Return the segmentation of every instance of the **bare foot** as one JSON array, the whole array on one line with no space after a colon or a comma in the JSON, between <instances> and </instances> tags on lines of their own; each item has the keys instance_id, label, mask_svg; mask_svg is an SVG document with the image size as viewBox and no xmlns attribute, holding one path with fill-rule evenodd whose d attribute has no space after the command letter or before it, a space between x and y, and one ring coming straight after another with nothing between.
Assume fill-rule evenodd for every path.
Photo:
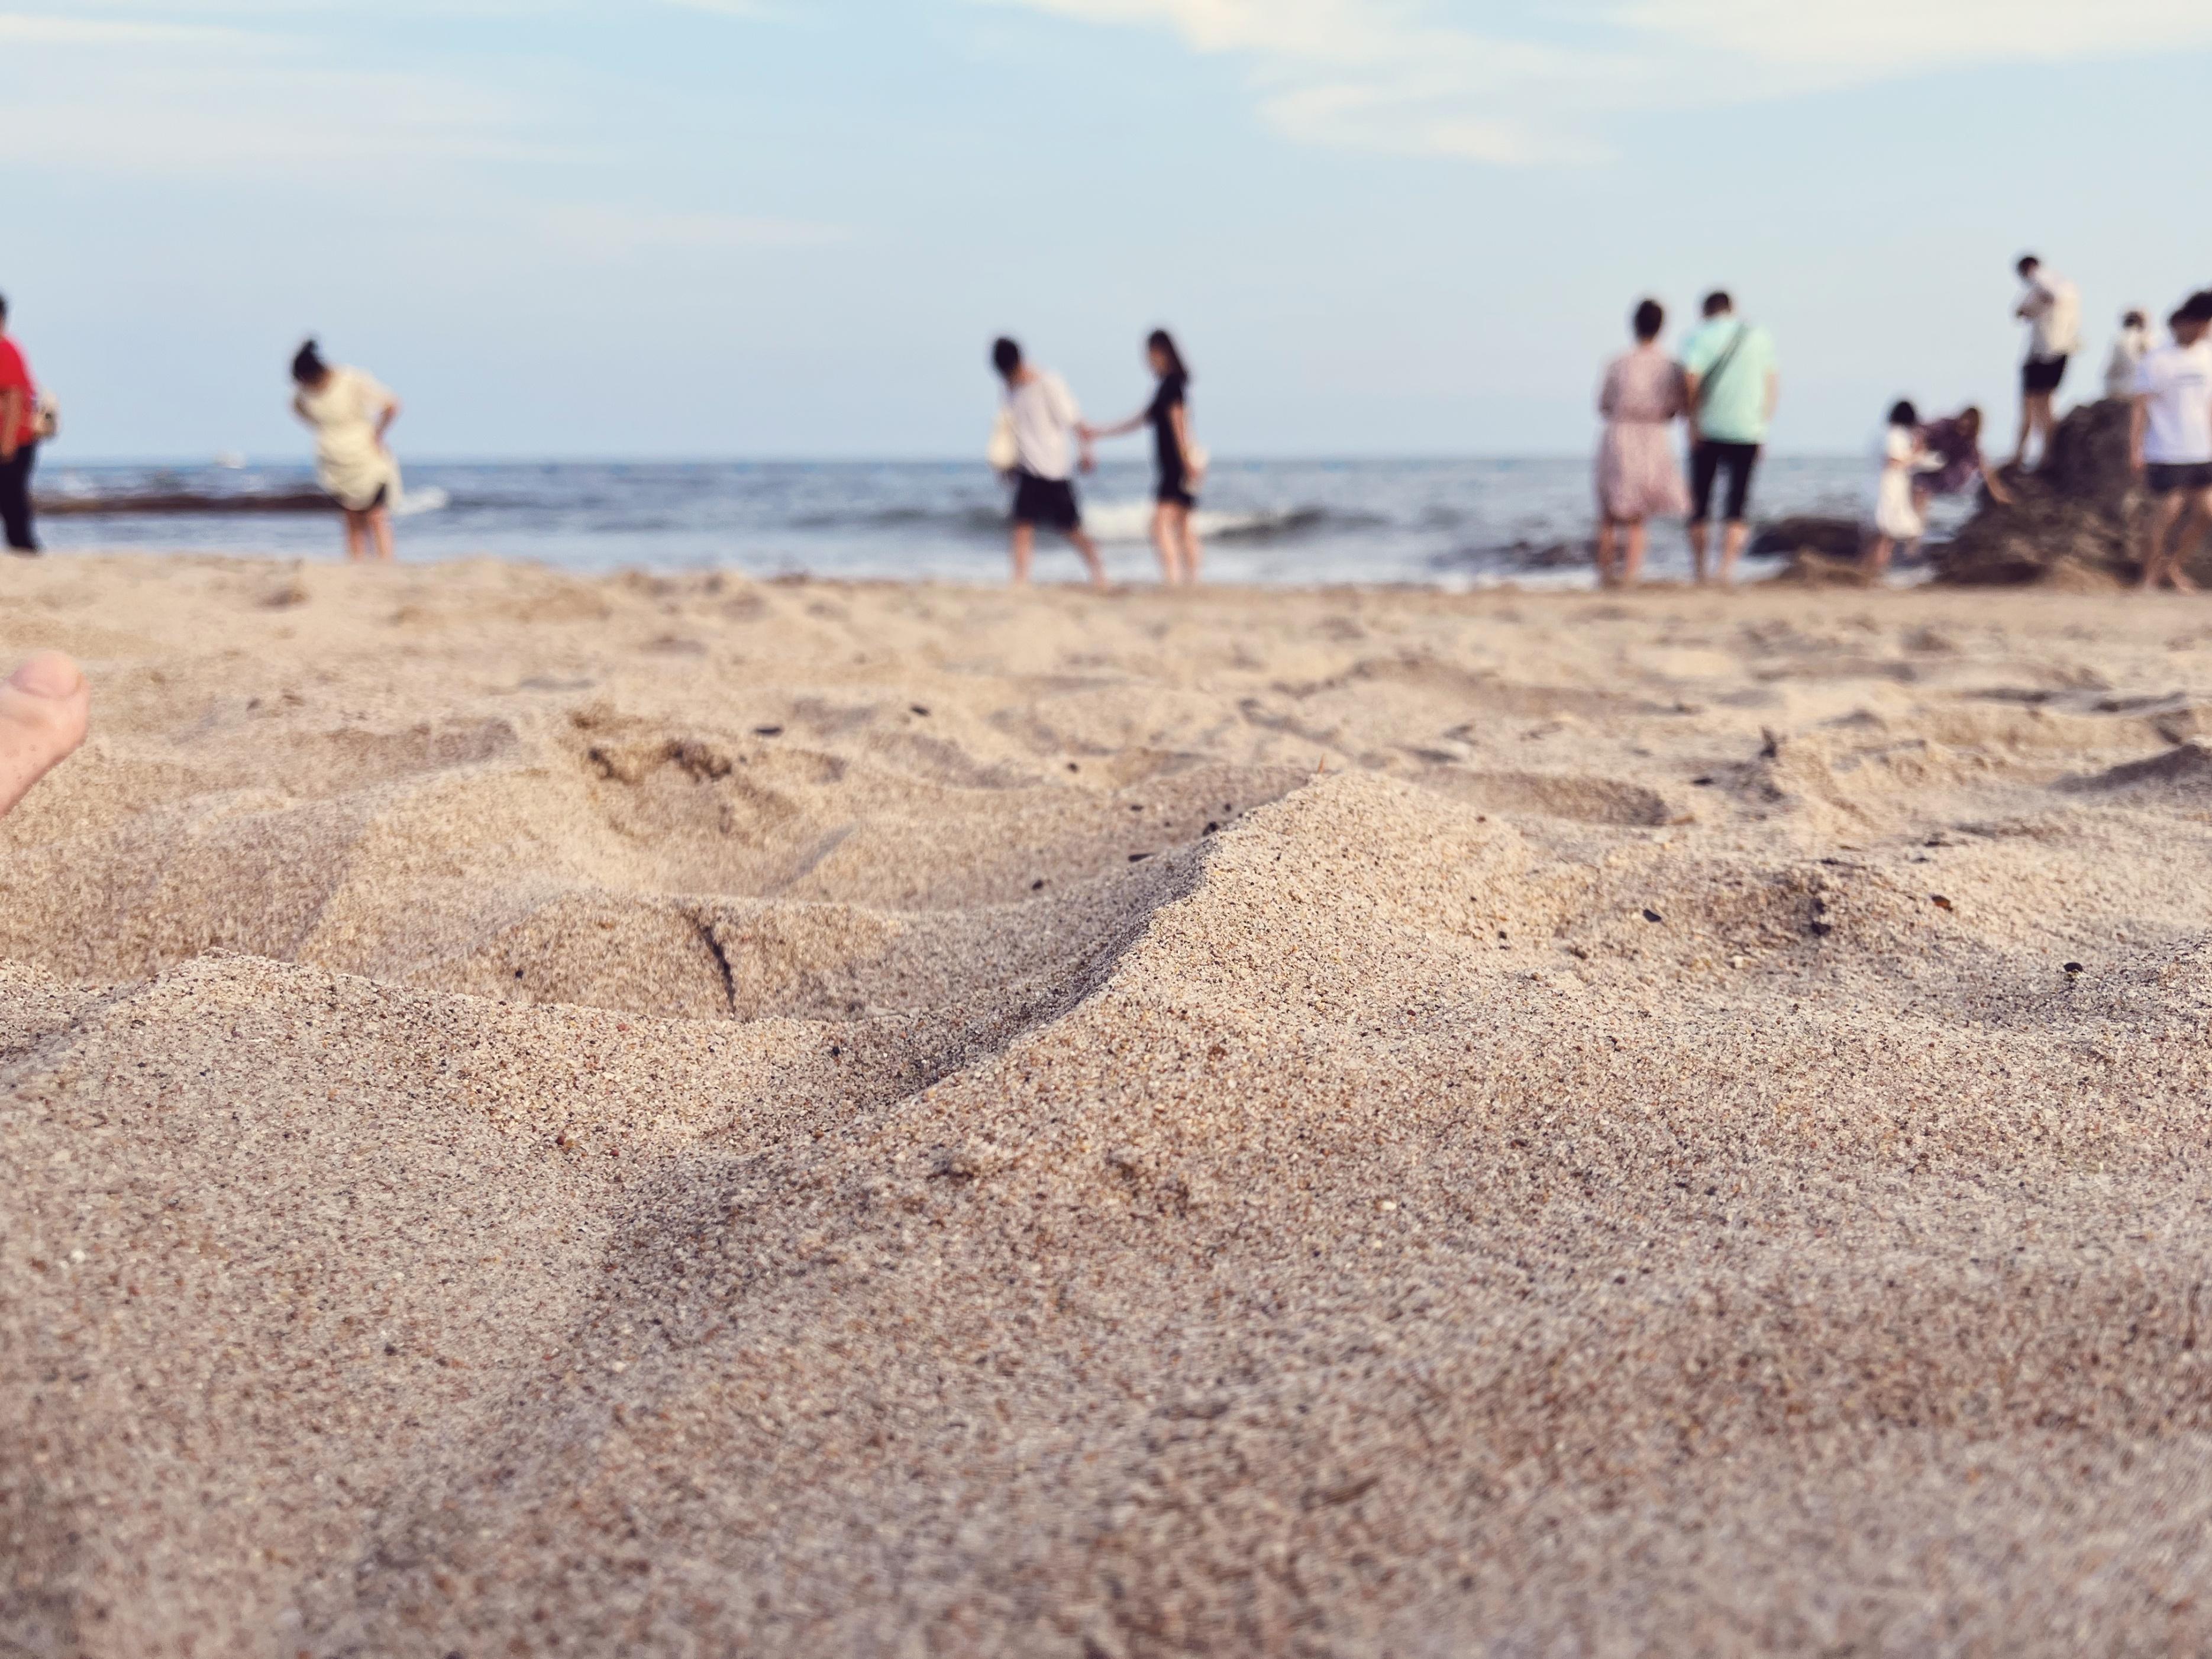
<instances>
[{"instance_id":1,"label":"bare foot","mask_svg":"<svg viewBox=\"0 0 2212 1659\"><path fill-rule=\"evenodd\" d=\"M2169 580L2177 592L2194 592L2199 591L2199 585L2177 568L2169 574Z\"/></svg>"},{"instance_id":2,"label":"bare foot","mask_svg":"<svg viewBox=\"0 0 2212 1659\"><path fill-rule=\"evenodd\" d=\"M55 652L31 657L0 685L0 817L12 810L31 787L82 744L89 723L89 687L72 659Z\"/></svg>"}]
</instances>

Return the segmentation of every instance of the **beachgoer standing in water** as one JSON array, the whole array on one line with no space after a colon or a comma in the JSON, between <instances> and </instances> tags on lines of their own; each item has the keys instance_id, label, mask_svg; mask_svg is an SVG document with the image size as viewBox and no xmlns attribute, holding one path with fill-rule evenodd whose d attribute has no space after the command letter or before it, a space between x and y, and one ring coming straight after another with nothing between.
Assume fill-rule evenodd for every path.
<instances>
[{"instance_id":1,"label":"beachgoer standing in water","mask_svg":"<svg viewBox=\"0 0 2212 1659\"><path fill-rule=\"evenodd\" d=\"M31 555L38 551L29 487L40 444L45 434L37 388L21 350L7 331L7 306L0 297L0 520L9 550Z\"/></svg>"},{"instance_id":2,"label":"beachgoer standing in water","mask_svg":"<svg viewBox=\"0 0 2212 1659\"><path fill-rule=\"evenodd\" d=\"M2121 330L2106 367L2106 396L2109 398L2128 399L2133 397L2136 369L2153 345L2146 316L2141 310L2130 310L2123 318Z\"/></svg>"},{"instance_id":3,"label":"beachgoer standing in water","mask_svg":"<svg viewBox=\"0 0 2212 1659\"><path fill-rule=\"evenodd\" d=\"M312 339L296 355L291 368L297 389L292 407L297 416L317 432L317 481L344 513L348 558L365 559L372 538L376 558L389 562L394 556L390 513L401 490L400 471L385 439L402 406L393 394L362 370L326 363Z\"/></svg>"},{"instance_id":4,"label":"beachgoer standing in water","mask_svg":"<svg viewBox=\"0 0 2212 1659\"><path fill-rule=\"evenodd\" d=\"M2206 524L2212 523L2212 295L2199 295L2171 317L2172 343L2148 352L2138 368L2131 429L2131 461L2153 498L2140 586L2147 591L2166 582L2179 591L2192 591L2196 586L2181 568Z\"/></svg>"},{"instance_id":5,"label":"beachgoer standing in water","mask_svg":"<svg viewBox=\"0 0 2212 1659\"><path fill-rule=\"evenodd\" d=\"M1194 492L1202 480L1206 458L1191 438L1188 403L1188 373L1174 339L1165 330L1155 330L1146 340L1147 362L1158 380L1155 395L1146 410L1122 422L1103 428L1080 428L1084 441L1122 436L1148 424L1153 428L1157 464L1156 507L1151 531L1167 586L1194 583L1199 578L1202 550L1193 517L1197 502Z\"/></svg>"},{"instance_id":6,"label":"beachgoer standing in water","mask_svg":"<svg viewBox=\"0 0 2212 1659\"><path fill-rule=\"evenodd\" d=\"M1748 538L1747 507L1753 478L1779 397L1774 343L1765 330L1737 319L1730 295L1717 290L1703 304L1704 322L1685 346L1682 359L1692 414L1692 507L1689 531L1695 578L1701 584L1707 579L1711 511L1715 488L1723 470L1729 475L1720 576L1723 584L1729 583Z\"/></svg>"},{"instance_id":7,"label":"beachgoer standing in water","mask_svg":"<svg viewBox=\"0 0 2212 1659\"><path fill-rule=\"evenodd\" d=\"M1096 545L1083 528L1072 475L1079 456L1074 441L1082 425L1081 410L1060 376L1027 364L1017 343L1004 337L994 343L991 361L1005 383L1001 419L1011 448L1006 459L1015 485L1011 545L1014 586L1026 586L1030 578L1036 530L1041 526L1063 533L1085 562L1093 588L1103 590L1108 585ZM1094 464L1086 441L1079 450L1080 466L1088 472Z\"/></svg>"},{"instance_id":8,"label":"beachgoer standing in water","mask_svg":"<svg viewBox=\"0 0 2212 1659\"><path fill-rule=\"evenodd\" d=\"M1671 427L1689 410L1688 390L1683 370L1657 344L1666 318L1660 303L1646 298L1634 310L1632 327L1638 344L1607 365L1597 404L1606 422L1596 461L1595 480L1600 520L1595 555L1601 586L1633 586L1639 578L1647 548L1649 519L1687 514L1690 498L1673 446Z\"/></svg>"},{"instance_id":9,"label":"beachgoer standing in water","mask_svg":"<svg viewBox=\"0 0 2212 1659\"><path fill-rule=\"evenodd\" d=\"M1910 552L1926 533L1918 482L1927 454L1916 405L1902 399L1890 410L1876 501L1875 537L1868 550L1863 568L1876 584L1885 577L1896 547L1902 543Z\"/></svg>"},{"instance_id":10,"label":"beachgoer standing in water","mask_svg":"<svg viewBox=\"0 0 2212 1659\"><path fill-rule=\"evenodd\" d=\"M2080 299L2073 283L2045 270L2036 255L2026 255L2017 262L2016 270L2027 290L2015 309L2014 316L2030 325L2030 344L2021 373L2022 402L2019 441L2013 465L2024 466L2032 436L2040 435L2040 461L2047 461L2055 421L2054 401L2072 355L2079 349Z\"/></svg>"}]
</instances>

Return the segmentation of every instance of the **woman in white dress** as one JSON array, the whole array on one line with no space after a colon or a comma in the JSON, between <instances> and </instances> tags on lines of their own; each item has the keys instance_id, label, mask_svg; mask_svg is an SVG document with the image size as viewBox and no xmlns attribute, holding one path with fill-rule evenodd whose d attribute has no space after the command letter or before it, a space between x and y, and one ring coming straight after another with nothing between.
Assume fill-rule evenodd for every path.
<instances>
[{"instance_id":1,"label":"woman in white dress","mask_svg":"<svg viewBox=\"0 0 2212 1659\"><path fill-rule=\"evenodd\" d=\"M368 556L372 540L376 558L388 562L394 556L390 514L401 489L400 471L384 439L400 410L399 400L372 377L360 370L325 362L315 342L310 339L296 356L291 369L297 388L292 408L315 431L318 483L344 512L348 557L356 561Z\"/></svg>"},{"instance_id":2,"label":"woman in white dress","mask_svg":"<svg viewBox=\"0 0 2212 1659\"><path fill-rule=\"evenodd\" d=\"M1876 501L1875 536L1868 551L1866 567L1872 580L1878 584L1884 579L1895 549L1901 542L1910 552L1925 535L1925 523L1916 493L1920 474L1929 465L1917 409L1910 401L1899 401L1890 412Z\"/></svg>"}]
</instances>

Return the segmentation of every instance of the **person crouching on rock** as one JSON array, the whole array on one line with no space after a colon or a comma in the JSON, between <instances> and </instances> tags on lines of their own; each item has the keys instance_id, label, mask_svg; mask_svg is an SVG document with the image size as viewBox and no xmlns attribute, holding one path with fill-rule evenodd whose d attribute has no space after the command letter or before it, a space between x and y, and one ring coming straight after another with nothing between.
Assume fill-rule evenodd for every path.
<instances>
[{"instance_id":1,"label":"person crouching on rock","mask_svg":"<svg viewBox=\"0 0 2212 1659\"><path fill-rule=\"evenodd\" d=\"M2121 331L2107 363L2106 392L2107 398L2128 399L2133 397L2136 372L2153 344L2145 313L2132 308L2123 316Z\"/></svg>"},{"instance_id":2,"label":"person crouching on rock","mask_svg":"<svg viewBox=\"0 0 2212 1659\"><path fill-rule=\"evenodd\" d=\"M1965 495L1979 484L1985 488L1990 498L2000 505L2010 505L2014 498L1994 470L1989 467L1980 446L1984 420L1978 407L1970 405L1955 416L1938 418L1923 425L1920 434L1930 466L1916 479L1915 505L1923 517L1931 496Z\"/></svg>"},{"instance_id":3,"label":"person crouching on rock","mask_svg":"<svg viewBox=\"0 0 2212 1659\"><path fill-rule=\"evenodd\" d=\"M2170 319L2172 343L2148 352L2137 368L2130 433L2130 460L2153 499L2142 562L2142 588L2148 591L2165 583L2184 592L2196 588L2181 567L2212 518L2212 294L2196 295Z\"/></svg>"}]
</instances>

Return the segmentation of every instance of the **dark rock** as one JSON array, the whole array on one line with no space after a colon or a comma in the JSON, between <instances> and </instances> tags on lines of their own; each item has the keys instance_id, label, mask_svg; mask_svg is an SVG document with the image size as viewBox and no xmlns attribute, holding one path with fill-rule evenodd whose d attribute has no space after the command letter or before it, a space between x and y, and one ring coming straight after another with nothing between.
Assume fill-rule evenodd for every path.
<instances>
[{"instance_id":1,"label":"dark rock","mask_svg":"<svg viewBox=\"0 0 2212 1659\"><path fill-rule=\"evenodd\" d=\"M2047 464L2033 474L2005 471L2002 479L2014 500L2002 505L1985 495L1978 511L1950 541L1929 550L1938 581L1959 585L2014 585L2045 583L2074 591L2090 591L2133 580L2141 574L2130 532L2142 497L2129 462L2130 404L2112 398L2077 408L2064 416L2054 435ZM2201 551L2190 573L2203 575L2208 569Z\"/></svg>"},{"instance_id":2,"label":"dark rock","mask_svg":"<svg viewBox=\"0 0 2212 1659\"><path fill-rule=\"evenodd\" d=\"M1847 559L1834 557L1808 548L1796 552L1784 568L1773 579L1781 582L1809 586L1847 586L1863 587L1873 586L1871 575L1856 556Z\"/></svg>"},{"instance_id":3,"label":"dark rock","mask_svg":"<svg viewBox=\"0 0 2212 1659\"><path fill-rule=\"evenodd\" d=\"M1862 550L1866 532L1856 519L1815 515L1799 515L1783 519L1762 526L1747 550L1751 556L1786 556L1808 551L1838 561L1856 561Z\"/></svg>"}]
</instances>

